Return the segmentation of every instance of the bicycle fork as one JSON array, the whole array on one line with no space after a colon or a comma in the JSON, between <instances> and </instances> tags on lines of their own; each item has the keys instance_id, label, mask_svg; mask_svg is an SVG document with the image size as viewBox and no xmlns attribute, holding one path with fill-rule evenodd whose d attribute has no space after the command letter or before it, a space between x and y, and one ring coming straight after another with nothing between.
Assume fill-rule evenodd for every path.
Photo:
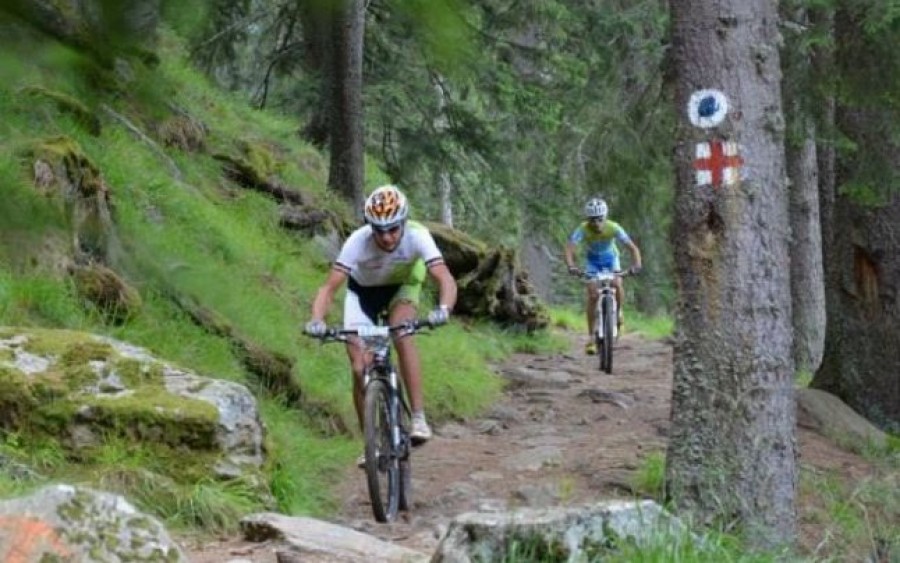
<instances>
[{"instance_id":1,"label":"bicycle fork","mask_svg":"<svg viewBox=\"0 0 900 563\"><path fill-rule=\"evenodd\" d=\"M401 435L399 409L400 407L397 389L398 382L397 370L391 370L389 376L389 387L391 391L389 401L389 408L390 412L389 417L392 431L391 442L393 456L400 456Z\"/></svg>"},{"instance_id":2,"label":"bicycle fork","mask_svg":"<svg viewBox=\"0 0 900 563\"><path fill-rule=\"evenodd\" d=\"M618 319L617 303L614 297L610 293L603 291L598 300L598 304L596 316L596 330L597 338L601 340L604 338L606 317L606 308L612 308L612 313L611 317L614 321L612 328L612 332L614 340L618 336L617 333L618 328L616 320Z\"/></svg>"}]
</instances>

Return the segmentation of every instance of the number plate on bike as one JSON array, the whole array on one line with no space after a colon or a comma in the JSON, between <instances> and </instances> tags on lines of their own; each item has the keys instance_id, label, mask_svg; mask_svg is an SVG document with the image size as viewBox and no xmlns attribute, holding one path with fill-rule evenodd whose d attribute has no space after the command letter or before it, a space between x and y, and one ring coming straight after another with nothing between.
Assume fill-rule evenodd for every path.
<instances>
[{"instance_id":1,"label":"number plate on bike","mask_svg":"<svg viewBox=\"0 0 900 563\"><path fill-rule=\"evenodd\" d=\"M358 335L363 338L384 337L389 336L390 332L389 327L383 326L362 326L358 328Z\"/></svg>"}]
</instances>

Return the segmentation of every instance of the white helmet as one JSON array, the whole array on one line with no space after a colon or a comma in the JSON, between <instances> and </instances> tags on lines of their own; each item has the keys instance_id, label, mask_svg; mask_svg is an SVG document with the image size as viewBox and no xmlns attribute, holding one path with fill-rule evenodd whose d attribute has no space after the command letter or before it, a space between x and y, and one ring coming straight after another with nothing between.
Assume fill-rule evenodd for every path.
<instances>
[{"instance_id":1,"label":"white helmet","mask_svg":"<svg viewBox=\"0 0 900 563\"><path fill-rule=\"evenodd\" d=\"M395 185L384 185L374 190L368 197L365 203L364 214L366 222L377 228L385 229L403 223L408 216L409 208L406 197Z\"/></svg>"},{"instance_id":2,"label":"white helmet","mask_svg":"<svg viewBox=\"0 0 900 563\"><path fill-rule=\"evenodd\" d=\"M608 207L605 201L599 198L592 198L585 204L584 211L585 216L590 219L593 218L598 218L605 220L608 213Z\"/></svg>"}]
</instances>

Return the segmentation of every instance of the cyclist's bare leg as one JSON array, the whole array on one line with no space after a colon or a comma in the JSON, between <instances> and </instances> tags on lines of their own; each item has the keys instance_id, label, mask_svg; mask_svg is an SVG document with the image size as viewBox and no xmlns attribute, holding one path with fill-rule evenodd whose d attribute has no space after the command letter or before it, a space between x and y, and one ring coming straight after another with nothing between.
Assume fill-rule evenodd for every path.
<instances>
[{"instance_id":1,"label":"cyclist's bare leg","mask_svg":"<svg viewBox=\"0 0 900 563\"><path fill-rule=\"evenodd\" d=\"M595 332L597 319L596 318L596 307L599 296L598 290L595 284L588 284L586 287L586 312L588 324L588 334L590 339L592 339Z\"/></svg>"},{"instance_id":2,"label":"cyclist's bare leg","mask_svg":"<svg viewBox=\"0 0 900 563\"><path fill-rule=\"evenodd\" d=\"M363 431L364 395L364 377L365 359L364 354L358 343L357 339L353 338L347 342L346 349L351 366L351 370L353 382L353 402L357 417L360 430Z\"/></svg>"},{"instance_id":3,"label":"cyclist's bare leg","mask_svg":"<svg viewBox=\"0 0 900 563\"><path fill-rule=\"evenodd\" d=\"M614 282L616 293L616 298L617 306L618 322L620 326L623 318L623 309L625 301L624 302L625 296L623 279L619 278L615 278Z\"/></svg>"},{"instance_id":4,"label":"cyclist's bare leg","mask_svg":"<svg viewBox=\"0 0 900 563\"><path fill-rule=\"evenodd\" d=\"M413 337L406 336L395 339L395 346L397 351L399 371L405 383L412 413L423 413L424 403L421 382L421 367L419 353ZM407 320L414 320L417 315L416 307L408 301L398 301L393 307L390 314L390 324L394 325Z\"/></svg>"}]
</instances>

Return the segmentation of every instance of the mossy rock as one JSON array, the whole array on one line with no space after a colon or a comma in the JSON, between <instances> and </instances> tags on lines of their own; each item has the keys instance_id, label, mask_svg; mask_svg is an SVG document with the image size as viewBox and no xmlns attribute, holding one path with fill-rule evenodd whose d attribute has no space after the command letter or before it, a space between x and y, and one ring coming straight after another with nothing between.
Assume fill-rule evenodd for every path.
<instances>
[{"instance_id":1,"label":"mossy rock","mask_svg":"<svg viewBox=\"0 0 900 563\"><path fill-rule=\"evenodd\" d=\"M145 350L104 337L73 331L8 327L0 327L0 424L3 430L32 436L37 440L56 439L69 458L90 462L98 447L112 439L134 444L133 448L150 448L160 452L182 452L168 457L175 459L186 456L198 478L216 473L216 465L246 467L251 474L262 466L262 431L254 398L247 389L231 382L198 376L152 357Z\"/></svg>"}]
</instances>

